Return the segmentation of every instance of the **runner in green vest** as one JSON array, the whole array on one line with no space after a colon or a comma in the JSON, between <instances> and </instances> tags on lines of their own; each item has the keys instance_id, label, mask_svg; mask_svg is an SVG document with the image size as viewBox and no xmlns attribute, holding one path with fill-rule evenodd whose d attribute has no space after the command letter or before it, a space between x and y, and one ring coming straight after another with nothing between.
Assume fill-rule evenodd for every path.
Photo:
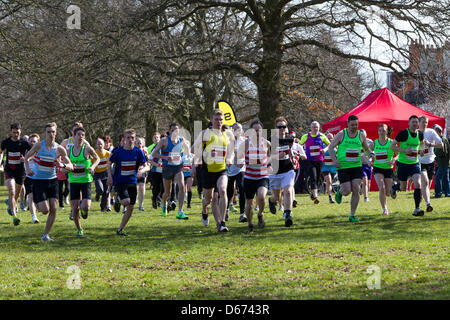
<instances>
[{"instance_id":1,"label":"runner in green vest","mask_svg":"<svg viewBox=\"0 0 450 320\"><path fill-rule=\"evenodd\" d=\"M77 229L77 237L83 237L84 233L80 221L80 210L83 220L87 218L91 203L91 184L96 167L101 160L93 148L83 142L85 137L85 129L79 127L74 130L73 146L70 147L69 154L69 158L74 166L74 170L68 173L68 177L70 185L70 196L73 216L73 220ZM95 161L92 163L91 159Z\"/></svg>"},{"instance_id":2,"label":"runner in green vest","mask_svg":"<svg viewBox=\"0 0 450 320\"><path fill-rule=\"evenodd\" d=\"M333 161L333 165L337 168L340 185L335 197L337 203L342 203L342 196L346 196L352 193L349 222L358 222L355 213L359 202L360 194L359 194L362 177L362 165L360 152L363 147L365 152L370 152L365 133L358 130L359 121L356 115L350 115L347 121L347 128L337 133L334 139L330 144L328 148L330 156ZM375 154L371 153L369 157L373 158ZM335 148L338 148L336 156Z\"/></svg>"},{"instance_id":3,"label":"runner in green vest","mask_svg":"<svg viewBox=\"0 0 450 320\"><path fill-rule=\"evenodd\" d=\"M379 124L378 130L379 138L374 141L374 150L375 156L373 173L379 190L379 198L383 211L383 215L388 215L389 213L387 207L387 198L390 194L393 178L393 166L398 157L390 147L392 140L390 137L392 132L392 128L386 124Z\"/></svg>"},{"instance_id":4,"label":"runner in green vest","mask_svg":"<svg viewBox=\"0 0 450 320\"><path fill-rule=\"evenodd\" d=\"M424 136L422 131L418 130L419 124L419 120L416 115L412 115L409 119L409 128L406 129L399 132L395 139L391 142L390 147L393 151L399 154L399 157L397 163L397 175L400 182L400 190L405 192L408 178L412 177L414 185L414 193L415 209L413 213L414 216L424 216L424 211L420 207L421 197L422 199L421 188L421 173L418 155L424 156L423 145Z\"/></svg>"}]
</instances>

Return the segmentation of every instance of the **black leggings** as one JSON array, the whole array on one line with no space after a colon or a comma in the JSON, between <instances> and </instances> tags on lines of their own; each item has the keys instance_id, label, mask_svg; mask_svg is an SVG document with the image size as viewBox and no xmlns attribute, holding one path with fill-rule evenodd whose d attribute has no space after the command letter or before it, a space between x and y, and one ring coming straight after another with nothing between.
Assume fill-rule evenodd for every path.
<instances>
[{"instance_id":1,"label":"black leggings","mask_svg":"<svg viewBox=\"0 0 450 320\"><path fill-rule=\"evenodd\" d=\"M59 202L59 206L62 207L64 206L64 198L68 196L69 192L69 186L67 178L66 180L58 180L58 188Z\"/></svg>"},{"instance_id":2,"label":"black leggings","mask_svg":"<svg viewBox=\"0 0 450 320\"><path fill-rule=\"evenodd\" d=\"M318 189L318 188L320 181L320 175L322 166L322 162L318 161L307 161L307 169L308 175L310 179L309 181L311 190Z\"/></svg>"},{"instance_id":3,"label":"black leggings","mask_svg":"<svg viewBox=\"0 0 450 320\"><path fill-rule=\"evenodd\" d=\"M234 193L235 187L234 189L234 184L236 181L236 187L238 191L239 195L239 201L240 213L244 213L245 211L245 196L243 188L243 172L240 172L240 173L234 176L229 176L228 178L227 193L228 200L228 204L227 208L229 208L230 203L231 204Z\"/></svg>"},{"instance_id":4,"label":"black leggings","mask_svg":"<svg viewBox=\"0 0 450 320\"><path fill-rule=\"evenodd\" d=\"M158 196L161 197L164 191L163 179L162 178L162 173L156 172L151 172L151 180L152 196L152 200L155 201L156 201Z\"/></svg>"}]
</instances>

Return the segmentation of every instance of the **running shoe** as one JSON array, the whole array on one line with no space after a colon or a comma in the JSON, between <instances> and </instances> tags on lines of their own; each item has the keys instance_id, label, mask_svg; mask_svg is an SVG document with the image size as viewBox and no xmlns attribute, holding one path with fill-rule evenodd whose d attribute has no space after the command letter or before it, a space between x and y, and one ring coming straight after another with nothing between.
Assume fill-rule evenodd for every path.
<instances>
[{"instance_id":1,"label":"running shoe","mask_svg":"<svg viewBox=\"0 0 450 320\"><path fill-rule=\"evenodd\" d=\"M170 210L168 211L172 210L172 211L176 209L176 205L175 201L172 201L172 202L168 208L168 210L170 206Z\"/></svg>"},{"instance_id":2,"label":"running shoe","mask_svg":"<svg viewBox=\"0 0 450 320\"><path fill-rule=\"evenodd\" d=\"M319 204L320 202L318 198L315 198L314 200L314 204Z\"/></svg>"},{"instance_id":3,"label":"running shoe","mask_svg":"<svg viewBox=\"0 0 450 320\"><path fill-rule=\"evenodd\" d=\"M290 216L286 216L285 221L285 225L286 227L290 227L293 223L292 217L289 215Z\"/></svg>"},{"instance_id":4,"label":"running shoe","mask_svg":"<svg viewBox=\"0 0 450 320\"><path fill-rule=\"evenodd\" d=\"M412 215L415 216L424 216L424 211L422 209L418 208L416 208L413 213Z\"/></svg>"},{"instance_id":5,"label":"running shoe","mask_svg":"<svg viewBox=\"0 0 450 320\"><path fill-rule=\"evenodd\" d=\"M222 222L218 228L218 232L229 232L229 229L226 227L225 222Z\"/></svg>"},{"instance_id":6,"label":"running shoe","mask_svg":"<svg viewBox=\"0 0 450 320\"><path fill-rule=\"evenodd\" d=\"M241 214L239 218L239 222L242 223L243 223L247 222L247 218L245 214Z\"/></svg>"},{"instance_id":7,"label":"running shoe","mask_svg":"<svg viewBox=\"0 0 450 320\"><path fill-rule=\"evenodd\" d=\"M365 197L364 200L364 202L369 202L369 198L367 197Z\"/></svg>"},{"instance_id":8,"label":"running shoe","mask_svg":"<svg viewBox=\"0 0 450 320\"><path fill-rule=\"evenodd\" d=\"M340 188L339 186L335 195L335 200L339 205L342 201L342 194L340 192Z\"/></svg>"},{"instance_id":9,"label":"running shoe","mask_svg":"<svg viewBox=\"0 0 450 320\"><path fill-rule=\"evenodd\" d=\"M44 234L41 238L41 241L44 242L49 242L53 241L48 234Z\"/></svg>"},{"instance_id":10,"label":"running shoe","mask_svg":"<svg viewBox=\"0 0 450 320\"><path fill-rule=\"evenodd\" d=\"M117 235L120 236L128 236L128 234L123 230L118 229L116 232Z\"/></svg>"},{"instance_id":11,"label":"running shoe","mask_svg":"<svg viewBox=\"0 0 450 320\"><path fill-rule=\"evenodd\" d=\"M209 224L209 218L208 214L202 214L202 222L204 226L208 226Z\"/></svg>"},{"instance_id":12,"label":"running shoe","mask_svg":"<svg viewBox=\"0 0 450 320\"><path fill-rule=\"evenodd\" d=\"M254 225L253 224L249 224L248 226L248 230L247 233L253 233L254 231Z\"/></svg>"},{"instance_id":13,"label":"running shoe","mask_svg":"<svg viewBox=\"0 0 450 320\"><path fill-rule=\"evenodd\" d=\"M254 208L254 211L258 211L259 210L259 206L256 205Z\"/></svg>"},{"instance_id":14,"label":"running shoe","mask_svg":"<svg viewBox=\"0 0 450 320\"><path fill-rule=\"evenodd\" d=\"M278 209L280 212L284 211L284 206L280 204Z\"/></svg>"},{"instance_id":15,"label":"running shoe","mask_svg":"<svg viewBox=\"0 0 450 320\"><path fill-rule=\"evenodd\" d=\"M177 219L186 220L188 220L188 216L185 216L187 215L183 212L181 211L180 210L176 216Z\"/></svg>"},{"instance_id":16,"label":"running shoe","mask_svg":"<svg viewBox=\"0 0 450 320\"><path fill-rule=\"evenodd\" d=\"M20 224L20 219L14 216L13 217L13 224L16 226Z\"/></svg>"},{"instance_id":17,"label":"running shoe","mask_svg":"<svg viewBox=\"0 0 450 320\"><path fill-rule=\"evenodd\" d=\"M229 220L229 216L228 212L226 212L225 219L225 221L228 221Z\"/></svg>"},{"instance_id":18,"label":"running shoe","mask_svg":"<svg viewBox=\"0 0 450 320\"><path fill-rule=\"evenodd\" d=\"M293 207L296 208L298 203L297 202L294 198L293 203Z\"/></svg>"},{"instance_id":19,"label":"running shoe","mask_svg":"<svg viewBox=\"0 0 450 320\"><path fill-rule=\"evenodd\" d=\"M428 204L426 210L426 212L432 212L433 210L433 206L432 208L431 204Z\"/></svg>"},{"instance_id":20,"label":"running shoe","mask_svg":"<svg viewBox=\"0 0 450 320\"><path fill-rule=\"evenodd\" d=\"M397 195L397 191L394 187L394 184L391 189L391 190L390 194L392 199L396 199Z\"/></svg>"},{"instance_id":21,"label":"running shoe","mask_svg":"<svg viewBox=\"0 0 450 320\"><path fill-rule=\"evenodd\" d=\"M331 196L329 196L329 202L330 204L334 204L335 202Z\"/></svg>"},{"instance_id":22,"label":"running shoe","mask_svg":"<svg viewBox=\"0 0 450 320\"><path fill-rule=\"evenodd\" d=\"M187 208L191 208L191 204L187 204Z\"/></svg>"},{"instance_id":23,"label":"running shoe","mask_svg":"<svg viewBox=\"0 0 450 320\"><path fill-rule=\"evenodd\" d=\"M165 217L167 216L167 208L165 206L161 206L162 212L162 216Z\"/></svg>"},{"instance_id":24,"label":"running shoe","mask_svg":"<svg viewBox=\"0 0 450 320\"><path fill-rule=\"evenodd\" d=\"M143 207L141 205L139 208L139 211L145 211Z\"/></svg>"},{"instance_id":25,"label":"running shoe","mask_svg":"<svg viewBox=\"0 0 450 320\"><path fill-rule=\"evenodd\" d=\"M5 201L5 202L7 206L7 211L9 215L13 216L13 214L9 204L9 200L8 197Z\"/></svg>"},{"instance_id":26,"label":"running shoe","mask_svg":"<svg viewBox=\"0 0 450 320\"><path fill-rule=\"evenodd\" d=\"M84 211L84 210L80 208L80 213L83 219L87 219L88 215L88 211Z\"/></svg>"},{"instance_id":27,"label":"running shoe","mask_svg":"<svg viewBox=\"0 0 450 320\"><path fill-rule=\"evenodd\" d=\"M34 213L32 216L32 223L35 224L39 223L39 221L36 215Z\"/></svg>"},{"instance_id":28,"label":"running shoe","mask_svg":"<svg viewBox=\"0 0 450 320\"><path fill-rule=\"evenodd\" d=\"M84 230L82 229L78 229L77 232L77 237L84 237Z\"/></svg>"},{"instance_id":29,"label":"running shoe","mask_svg":"<svg viewBox=\"0 0 450 320\"><path fill-rule=\"evenodd\" d=\"M117 197L114 202L114 205L113 206L115 211L118 213L120 212L121 203L120 202Z\"/></svg>"},{"instance_id":30,"label":"running shoe","mask_svg":"<svg viewBox=\"0 0 450 320\"><path fill-rule=\"evenodd\" d=\"M270 198L269 199L269 207L270 211L272 214L276 214L276 204L272 202Z\"/></svg>"},{"instance_id":31,"label":"running shoe","mask_svg":"<svg viewBox=\"0 0 450 320\"><path fill-rule=\"evenodd\" d=\"M111 210L112 212L111 207L107 207L106 210L107 212L111 212Z\"/></svg>"},{"instance_id":32,"label":"running shoe","mask_svg":"<svg viewBox=\"0 0 450 320\"><path fill-rule=\"evenodd\" d=\"M152 200L152 205L153 209L157 209L157 204L155 200Z\"/></svg>"},{"instance_id":33,"label":"running shoe","mask_svg":"<svg viewBox=\"0 0 450 320\"><path fill-rule=\"evenodd\" d=\"M229 208L229 212L230 211L234 213L238 211L237 210L232 203Z\"/></svg>"},{"instance_id":34,"label":"running shoe","mask_svg":"<svg viewBox=\"0 0 450 320\"><path fill-rule=\"evenodd\" d=\"M389 215L388 209L386 208L384 208L383 211L383 215L385 216Z\"/></svg>"},{"instance_id":35,"label":"running shoe","mask_svg":"<svg viewBox=\"0 0 450 320\"><path fill-rule=\"evenodd\" d=\"M265 223L264 219L262 215L258 215L258 228L262 228L261 229L265 227L266 224Z\"/></svg>"},{"instance_id":36,"label":"running shoe","mask_svg":"<svg viewBox=\"0 0 450 320\"><path fill-rule=\"evenodd\" d=\"M22 211L26 211L26 204L22 202L21 201L20 207Z\"/></svg>"},{"instance_id":37,"label":"running shoe","mask_svg":"<svg viewBox=\"0 0 450 320\"><path fill-rule=\"evenodd\" d=\"M349 217L349 221L352 222L359 222L359 220L354 216L350 215Z\"/></svg>"}]
</instances>

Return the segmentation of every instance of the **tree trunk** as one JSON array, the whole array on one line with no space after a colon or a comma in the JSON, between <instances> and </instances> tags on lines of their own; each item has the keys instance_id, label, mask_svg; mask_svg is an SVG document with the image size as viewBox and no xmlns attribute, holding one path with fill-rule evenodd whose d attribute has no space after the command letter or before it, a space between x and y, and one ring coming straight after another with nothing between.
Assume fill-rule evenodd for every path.
<instances>
[{"instance_id":1,"label":"tree trunk","mask_svg":"<svg viewBox=\"0 0 450 320\"><path fill-rule=\"evenodd\" d=\"M260 104L259 117L265 128L270 129L274 127L274 120L282 114L281 101L281 77L282 57L283 53L282 48L283 41L281 12L270 10L270 8L266 8L265 13L266 18L265 29L263 33L263 55L261 63L257 72L257 83L259 103Z\"/></svg>"}]
</instances>

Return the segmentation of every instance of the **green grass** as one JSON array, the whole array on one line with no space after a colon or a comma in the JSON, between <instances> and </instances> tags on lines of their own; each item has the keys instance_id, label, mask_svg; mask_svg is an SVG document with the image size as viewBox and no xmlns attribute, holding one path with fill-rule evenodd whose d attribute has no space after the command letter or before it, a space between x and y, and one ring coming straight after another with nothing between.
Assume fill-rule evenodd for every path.
<instances>
[{"instance_id":1,"label":"green grass","mask_svg":"<svg viewBox=\"0 0 450 320\"><path fill-rule=\"evenodd\" d=\"M431 200L435 210L420 217L412 217L413 202L412 193L400 193L396 200L388 199L390 216L382 217L377 193L370 193L370 202L365 203L361 200L357 213L360 223L348 223L349 197L345 197L342 204L329 205L326 197L320 196L321 203L315 206L306 195L296 195L299 205L293 212L294 226L286 228L280 212L273 216L266 207L266 229L256 229L252 235L246 234L247 224L238 223L238 215L231 213L229 223L230 233L217 233L212 216L210 227L201 225L200 202L195 193L193 197L193 208L186 210L190 217L188 221L177 221L173 212L163 219L158 211L151 209L150 192L146 194L145 211L133 215L126 229L130 237L119 237L114 234L123 215L119 213L100 213L98 202L94 202L88 220L82 220L86 238L78 240L73 222L68 219L69 209L59 210L51 235L55 241L51 243L40 243L46 217L39 213L40 224L33 226L29 212L18 212L22 221L19 226L14 226L5 206L6 188L0 187L0 299L423 299L450 299L449 256L449 220L450 202L448 198ZM370 276L366 271L373 264L381 269L381 289L368 290L367 281ZM81 289L68 289L67 282L73 275L67 273L69 266L79 266Z\"/></svg>"}]
</instances>

